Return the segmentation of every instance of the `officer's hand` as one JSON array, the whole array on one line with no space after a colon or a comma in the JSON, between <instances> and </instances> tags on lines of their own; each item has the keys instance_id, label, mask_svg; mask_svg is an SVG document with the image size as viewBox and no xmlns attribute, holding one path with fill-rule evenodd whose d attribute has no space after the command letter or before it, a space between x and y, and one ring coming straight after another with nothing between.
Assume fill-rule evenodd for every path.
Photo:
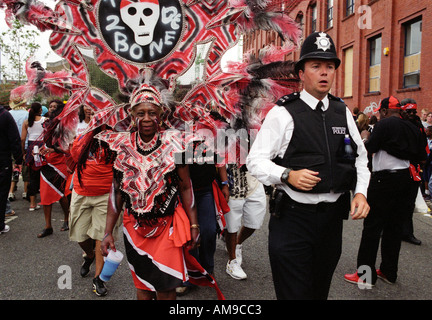
<instances>
[{"instance_id":1,"label":"officer's hand","mask_svg":"<svg viewBox=\"0 0 432 320\"><path fill-rule=\"evenodd\" d=\"M370 207L367 202L366 198L363 194L359 193L357 193L354 197L351 203L351 208L350 213L352 217L353 220L366 218L369 212L370 208Z\"/></svg>"},{"instance_id":2,"label":"officer's hand","mask_svg":"<svg viewBox=\"0 0 432 320\"><path fill-rule=\"evenodd\" d=\"M307 169L302 169L300 170L292 170L289 175L288 179L288 183L295 187L296 188L304 191L308 191L310 190L322 180L318 176L319 172L317 172Z\"/></svg>"}]
</instances>

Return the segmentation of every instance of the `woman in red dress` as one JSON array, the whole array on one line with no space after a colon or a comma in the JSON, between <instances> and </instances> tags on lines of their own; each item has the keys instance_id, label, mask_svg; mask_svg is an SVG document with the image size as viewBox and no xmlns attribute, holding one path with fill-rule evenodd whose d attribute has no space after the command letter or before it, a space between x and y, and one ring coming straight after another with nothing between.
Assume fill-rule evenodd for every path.
<instances>
[{"instance_id":1,"label":"woman in red dress","mask_svg":"<svg viewBox=\"0 0 432 320\"><path fill-rule=\"evenodd\" d=\"M41 148L40 153L45 159L46 164L41 167L40 172L40 192L41 204L43 208L45 220L45 227L41 233L36 236L42 238L52 234L53 230L51 222L52 206L55 202L59 201L61 207L64 215L64 221L60 231L65 231L69 230L68 224L69 210L69 203L68 196L71 192L67 185L71 177L67 167L67 159L71 155L60 149L54 142L53 133L58 125L56 118L62 111L64 106L60 101L52 101L50 105L49 120L45 121L45 128L44 137L45 145ZM51 106L56 103L55 109Z\"/></svg>"},{"instance_id":2,"label":"woman in red dress","mask_svg":"<svg viewBox=\"0 0 432 320\"><path fill-rule=\"evenodd\" d=\"M200 284L214 286L220 298L222 296L214 280L196 261L189 253L190 249L196 247L199 236L199 229L191 182L187 165L176 165L177 154L184 152L184 135L177 131L161 131L160 123L161 115L165 108L159 91L152 85L141 85L131 97L131 115L137 130L133 132L103 132L95 137L108 143L111 149L117 153L114 168L113 188L109 198L106 232L101 248L103 255L107 255L107 248L116 249L112 232L124 205L123 227L126 254L137 291L137 298L145 300L154 299L176 299L175 288L188 280ZM189 266L193 271L188 272Z\"/></svg>"}]
</instances>

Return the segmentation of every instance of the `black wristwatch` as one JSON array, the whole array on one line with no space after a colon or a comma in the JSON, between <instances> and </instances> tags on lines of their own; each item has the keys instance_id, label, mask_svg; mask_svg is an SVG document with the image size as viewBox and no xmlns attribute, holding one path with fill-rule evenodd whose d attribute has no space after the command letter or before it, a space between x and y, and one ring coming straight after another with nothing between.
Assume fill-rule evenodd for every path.
<instances>
[{"instance_id":1,"label":"black wristwatch","mask_svg":"<svg viewBox=\"0 0 432 320\"><path fill-rule=\"evenodd\" d=\"M289 175L292 170L291 168L286 168L283 172L280 179L282 180L280 181L286 184L288 184L288 181Z\"/></svg>"}]
</instances>

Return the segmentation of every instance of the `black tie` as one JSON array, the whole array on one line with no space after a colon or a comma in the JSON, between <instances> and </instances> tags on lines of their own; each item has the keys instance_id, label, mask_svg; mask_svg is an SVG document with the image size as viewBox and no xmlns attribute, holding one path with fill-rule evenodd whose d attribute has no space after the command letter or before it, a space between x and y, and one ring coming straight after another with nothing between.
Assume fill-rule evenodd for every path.
<instances>
[{"instance_id":1,"label":"black tie","mask_svg":"<svg viewBox=\"0 0 432 320\"><path fill-rule=\"evenodd\" d=\"M320 114L324 113L323 112L323 111L322 107L324 106L322 101L319 101L316 107L315 111L316 111Z\"/></svg>"}]
</instances>

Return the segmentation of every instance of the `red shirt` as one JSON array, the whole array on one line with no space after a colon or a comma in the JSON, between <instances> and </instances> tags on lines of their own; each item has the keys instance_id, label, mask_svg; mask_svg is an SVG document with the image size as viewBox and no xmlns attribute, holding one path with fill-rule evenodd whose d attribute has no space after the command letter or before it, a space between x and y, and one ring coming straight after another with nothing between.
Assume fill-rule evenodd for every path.
<instances>
[{"instance_id":1,"label":"red shirt","mask_svg":"<svg viewBox=\"0 0 432 320\"><path fill-rule=\"evenodd\" d=\"M73 180L73 188L76 193L83 196L97 196L105 194L109 192L112 184L113 176L113 163L105 164L105 154L101 148L96 153L88 157L85 167L82 168L81 177L81 183L79 182L77 169L75 170ZM74 142L71 153L75 160L78 153L86 139L81 139L77 138Z\"/></svg>"}]
</instances>

